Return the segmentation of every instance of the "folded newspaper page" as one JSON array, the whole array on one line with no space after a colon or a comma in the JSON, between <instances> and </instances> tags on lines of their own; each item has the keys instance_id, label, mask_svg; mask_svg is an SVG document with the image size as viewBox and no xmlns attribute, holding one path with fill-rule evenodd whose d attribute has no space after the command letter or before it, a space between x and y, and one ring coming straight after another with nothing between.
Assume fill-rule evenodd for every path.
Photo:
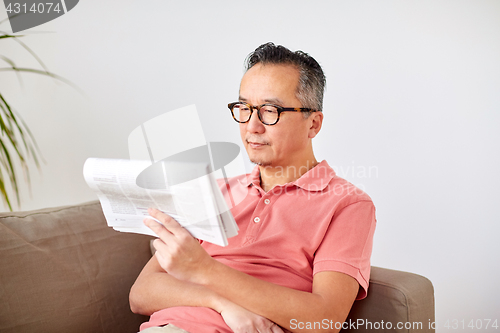
<instances>
[{"instance_id":1,"label":"folded newspaper page","mask_svg":"<svg viewBox=\"0 0 500 333\"><path fill-rule=\"evenodd\" d=\"M91 189L95 191L100 201L108 225L117 231L128 232L157 236L154 232L143 224L144 217L150 217L147 212L147 208L156 208L169 215L177 221L196 238L222 246L227 246L227 239L238 234L238 228L208 165L203 163L171 162L167 163L135 160L90 158L84 164L84 178ZM182 183L175 179L180 174L184 174ZM187 178L186 173L196 175Z\"/></svg>"}]
</instances>

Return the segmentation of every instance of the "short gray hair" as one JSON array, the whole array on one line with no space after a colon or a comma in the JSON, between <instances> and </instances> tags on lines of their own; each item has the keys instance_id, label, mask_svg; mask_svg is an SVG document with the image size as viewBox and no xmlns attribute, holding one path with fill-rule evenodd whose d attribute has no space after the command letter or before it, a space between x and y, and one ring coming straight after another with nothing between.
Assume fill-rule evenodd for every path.
<instances>
[{"instance_id":1,"label":"short gray hair","mask_svg":"<svg viewBox=\"0 0 500 333\"><path fill-rule=\"evenodd\" d=\"M283 46L269 42L260 46L247 56L245 63L245 67L247 71L252 67L259 63L264 64L289 64L297 67L299 71L299 82L296 96L302 104L302 107L309 108L320 111L323 109L323 99L326 82L326 78L322 69L318 62L313 57L302 51L297 51L293 52L287 48ZM306 113L304 117L308 117L311 113Z\"/></svg>"}]
</instances>

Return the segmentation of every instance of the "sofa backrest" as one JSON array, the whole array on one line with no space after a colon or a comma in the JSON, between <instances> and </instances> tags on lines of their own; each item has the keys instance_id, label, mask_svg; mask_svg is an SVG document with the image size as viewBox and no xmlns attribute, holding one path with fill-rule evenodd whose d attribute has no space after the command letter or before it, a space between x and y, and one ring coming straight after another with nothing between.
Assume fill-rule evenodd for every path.
<instances>
[{"instance_id":1,"label":"sofa backrest","mask_svg":"<svg viewBox=\"0 0 500 333\"><path fill-rule=\"evenodd\" d=\"M117 232L107 226L99 202L92 202L86 204L15 213L0 213L0 332L107 332L137 332L141 323L148 318L131 313L127 296L131 286L141 270L151 256L149 241L152 237Z\"/></svg>"}]
</instances>

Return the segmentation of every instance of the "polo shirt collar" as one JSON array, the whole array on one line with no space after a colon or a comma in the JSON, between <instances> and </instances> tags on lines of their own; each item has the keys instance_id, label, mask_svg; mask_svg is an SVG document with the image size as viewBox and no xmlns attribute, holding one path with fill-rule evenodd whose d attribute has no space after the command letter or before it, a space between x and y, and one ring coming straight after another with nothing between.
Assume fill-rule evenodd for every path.
<instances>
[{"instance_id":1,"label":"polo shirt collar","mask_svg":"<svg viewBox=\"0 0 500 333\"><path fill-rule=\"evenodd\" d=\"M325 189L330 182L336 175L335 171L331 168L325 160L324 160L303 175L298 179L294 181L284 185L285 186L290 186L294 185L308 191L320 191ZM247 187L252 185L257 187L261 187L260 180L260 172L258 164L247 177L246 180L246 184L244 183Z\"/></svg>"},{"instance_id":2,"label":"polo shirt collar","mask_svg":"<svg viewBox=\"0 0 500 333\"><path fill-rule=\"evenodd\" d=\"M328 164L325 159L295 181L291 183L305 190L312 191L321 191L325 189L333 178L336 176L335 172Z\"/></svg>"},{"instance_id":3,"label":"polo shirt collar","mask_svg":"<svg viewBox=\"0 0 500 333\"><path fill-rule=\"evenodd\" d=\"M247 186L247 187L252 185L255 186L260 187L260 172L259 167L257 164L252 171L246 178L246 182L245 186Z\"/></svg>"}]
</instances>

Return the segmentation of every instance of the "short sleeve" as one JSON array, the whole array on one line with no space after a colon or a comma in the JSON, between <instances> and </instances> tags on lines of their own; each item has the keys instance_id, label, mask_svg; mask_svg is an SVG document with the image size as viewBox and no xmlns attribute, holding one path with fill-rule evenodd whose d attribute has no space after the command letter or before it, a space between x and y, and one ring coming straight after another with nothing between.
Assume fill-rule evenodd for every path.
<instances>
[{"instance_id":1,"label":"short sleeve","mask_svg":"<svg viewBox=\"0 0 500 333\"><path fill-rule=\"evenodd\" d=\"M335 213L322 241L315 255L313 265L313 275L323 271L334 271L343 273L352 277L358 281L360 288L356 299L362 299L366 297L367 293L370 275L370 259L372 251L373 239L376 223L375 208L371 200L363 200L348 205Z\"/></svg>"}]
</instances>

